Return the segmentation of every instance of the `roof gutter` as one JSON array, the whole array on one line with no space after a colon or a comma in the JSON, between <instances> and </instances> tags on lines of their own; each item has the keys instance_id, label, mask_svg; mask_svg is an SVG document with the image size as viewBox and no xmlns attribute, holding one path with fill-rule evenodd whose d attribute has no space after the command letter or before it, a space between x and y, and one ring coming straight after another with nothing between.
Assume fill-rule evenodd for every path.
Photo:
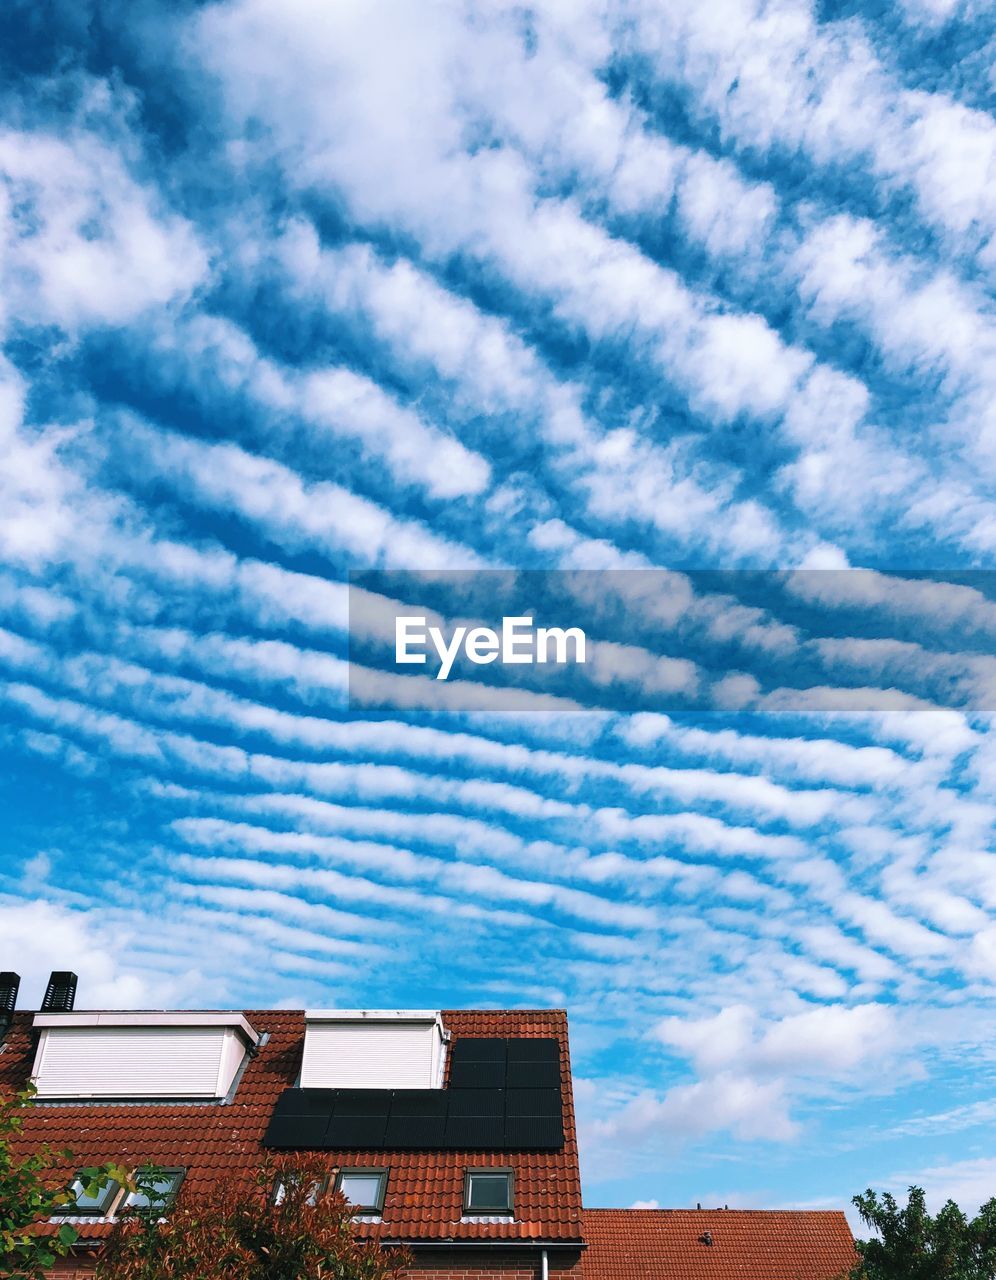
<instances>
[{"instance_id":1,"label":"roof gutter","mask_svg":"<svg viewBox=\"0 0 996 1280\"><path fill-rule=\"evenodd\" d=\"M497 1238L466 1240L418 1240L390 1239L384 1238L379 1243L388 1246L401 1246L413 1249L435 1248L444 1249L479 1248L530 1250L540 1249L545 1253L549 1250L567 1250L576 1251L588 1249L587 1242L579 1239L570 1241L516 1240L504 1240Z\"/></svg>"}]
</instances>

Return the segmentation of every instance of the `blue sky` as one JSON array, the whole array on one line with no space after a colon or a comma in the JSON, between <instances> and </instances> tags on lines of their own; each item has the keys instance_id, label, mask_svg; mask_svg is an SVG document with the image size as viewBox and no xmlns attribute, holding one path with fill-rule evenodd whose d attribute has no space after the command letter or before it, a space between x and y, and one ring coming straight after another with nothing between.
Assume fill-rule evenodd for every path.
<instances>
[{"instance_id":1,"label":"blue sky","mask_svg":"<svg viewBox=\"0 0 996 1280\"><path fill-rule=\"evenodd\" d=\"M841 1205L867 1185L900 1189L913 1180L971 1206L995 1191L996 757L989 734L996 591L991 584L996 436L996 125L990 117L993 9L973 0L903 0L895 6L560 0L534 5L212 2L6 5L0 119L0 794L0 966L21 970L30 1000L51 967L76 968L85 1005L568 1006L589 1204ZM570 691L587 710L506 715L466 710L425 681L364 707L346 706L347 571L354 569L671 570L677 609L636 627L633 602L600 595L599 660ZM686 570L788 570L761 599L749 575L705 580ZM783 692L803 680L819 692L805 707Z\"/></svg>"}]
</instances>

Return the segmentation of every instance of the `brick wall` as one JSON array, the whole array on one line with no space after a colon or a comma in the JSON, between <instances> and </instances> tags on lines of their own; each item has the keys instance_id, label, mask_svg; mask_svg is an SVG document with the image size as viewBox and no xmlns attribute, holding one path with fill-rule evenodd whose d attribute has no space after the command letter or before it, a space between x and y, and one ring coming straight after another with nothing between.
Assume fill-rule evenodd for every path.
<instances>
[{"instance_id":1,"label":"brick wall","mask_svg":"<svg viewBox=\"0 0 996 1280\"><path fill-rule=\"evenodd\" d=\"M539 1280L541 1273L541 1252L539 1248L502 1251L484 1248L480 1249L458 1249L450 1251L435 1249L415 1252L413 1263L406 1274L414 1280ZM579 1269L579 1254L575 1252L548 1251L548 1264L550 1280L576 1280Z\"/></svg>"},{"instance_id":2,"label":"brick wall","mask_svg":"<svg viewBox=\"0 0 996 1280\"><path fill-rule=\"evenodd\" d=\"M67 1257L56 1262L55 1266L48 1274L55 1280L92 1280L95 1263L93 1258L81 1257L77 1258Z\"/></svg>"},{"instance_id":3,"label":"brick wall","mask_svg":"<svg viewBox=\"0 0 996 1280\"><path fill-rule=\"evenodd\" d=\"M540 1249L525 1249L501 1252L488 1248L451 1250L434 1249L418 1252L407 1274L414 1280L540 1280L541 1272ZM60 1259L49 1274L52 1280L92 1280L95 1261L92 1257ZM569 1251L548 1251L549 1280L577 1280L579 1255Z\"/></svg>"}]
</instances>

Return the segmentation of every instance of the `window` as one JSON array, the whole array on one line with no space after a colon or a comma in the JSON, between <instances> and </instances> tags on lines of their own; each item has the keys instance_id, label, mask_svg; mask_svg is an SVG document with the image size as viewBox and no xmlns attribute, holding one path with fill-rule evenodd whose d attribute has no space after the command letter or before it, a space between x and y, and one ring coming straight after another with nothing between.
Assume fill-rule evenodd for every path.
<instances>
[{"instance_id":1,"label":"window","mask_svg":"<svg viewBox=\"0 0 996 1280\"><path fill-rule=\"evenodd\" d=\"M129 1193L124 1202L125 1208L142 1210L147 1209L161 1213L166 1211L171 1207L184 1176L185 1169L171 1169L157 1170L154 1177L143 1176L143 1170L139 1169L135 1173L141 1184L139 1189Z\"/></svg>"},{"instance_id":2,"label":"window","mask_svg":"<svg viewBox=\"0 0 996 1280\"><path fill-rule=\"evenodd\" d=\"M469 1215L507 1215L512 1213L512 1170L468 1170L466 1174L464 1194L464 1212Z\"/></svg>"},{"instance_id":3,"label":"window","mask_svg":"<svg viewBox=\"0 0 996 1280\"><path fill-rule=\"evenodd\" d=\"M119 1184L112 1180L102 1185L84 1177L81 1172L74 1180L71 1186L71 1190L74 1196L74 1204L65 1206L63 1212L70 1214L83 1214L95 1216L103 1216L109 1213L121 1189Z\"/></svg>"},{"instance_id":4,"label":"window","mask_svg":"<svg viewBox=\"0 0 996 1280\"><path fill-rule=\"evenodd\" d=\"M296 1175L289 1175L286 1181L278 1180L275 1185L272 1199L272 1203L276 1206L283 1204L289 1190L299 1185ZM326 1177L320 1181L312 1184L305 1202L310 1206L315 1206L328 1189L330 1178Z\"/></svg>"},{"instance_id":5,"label":"window","mask_svg":"<svg viewBox=\"0 0 996 1280\"><path fill-rule=\"evenodd\" d=\"M381 1214L383 1208L387 1177L387 1170L356 1169L342 1169L336 1178L336 1189L341 1192L357 1212Z\"/></svg>"}]
</instances>

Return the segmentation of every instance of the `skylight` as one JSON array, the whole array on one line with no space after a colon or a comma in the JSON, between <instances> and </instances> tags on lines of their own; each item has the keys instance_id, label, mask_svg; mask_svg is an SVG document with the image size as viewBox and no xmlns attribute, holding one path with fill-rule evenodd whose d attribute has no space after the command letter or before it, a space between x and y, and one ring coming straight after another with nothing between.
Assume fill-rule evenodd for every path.
<instances>
[{"instance_id":1,"label":"skylight","mask_svg":"<svg viewBox=\"0 0 996 1280\"><path fill-rule=\"evenodd\" d=\"M465 1182L464 1212L471 1215L485 1215L508 1214L512 1213L512 1172L508 1170L467 1170Z\"/></svg>"},{"instance_id":2,"label":"skylight","mask_svg":"<svg viewBox=\"0 0 996 1280\"><path fill-rule=\"evenodd\" d=\"M382 1213L387 1179L387 1170L355 1169L342 1169L336 1179L336 1187L357 1211L369 1213Z\"/></svg>"}]
</instances>

